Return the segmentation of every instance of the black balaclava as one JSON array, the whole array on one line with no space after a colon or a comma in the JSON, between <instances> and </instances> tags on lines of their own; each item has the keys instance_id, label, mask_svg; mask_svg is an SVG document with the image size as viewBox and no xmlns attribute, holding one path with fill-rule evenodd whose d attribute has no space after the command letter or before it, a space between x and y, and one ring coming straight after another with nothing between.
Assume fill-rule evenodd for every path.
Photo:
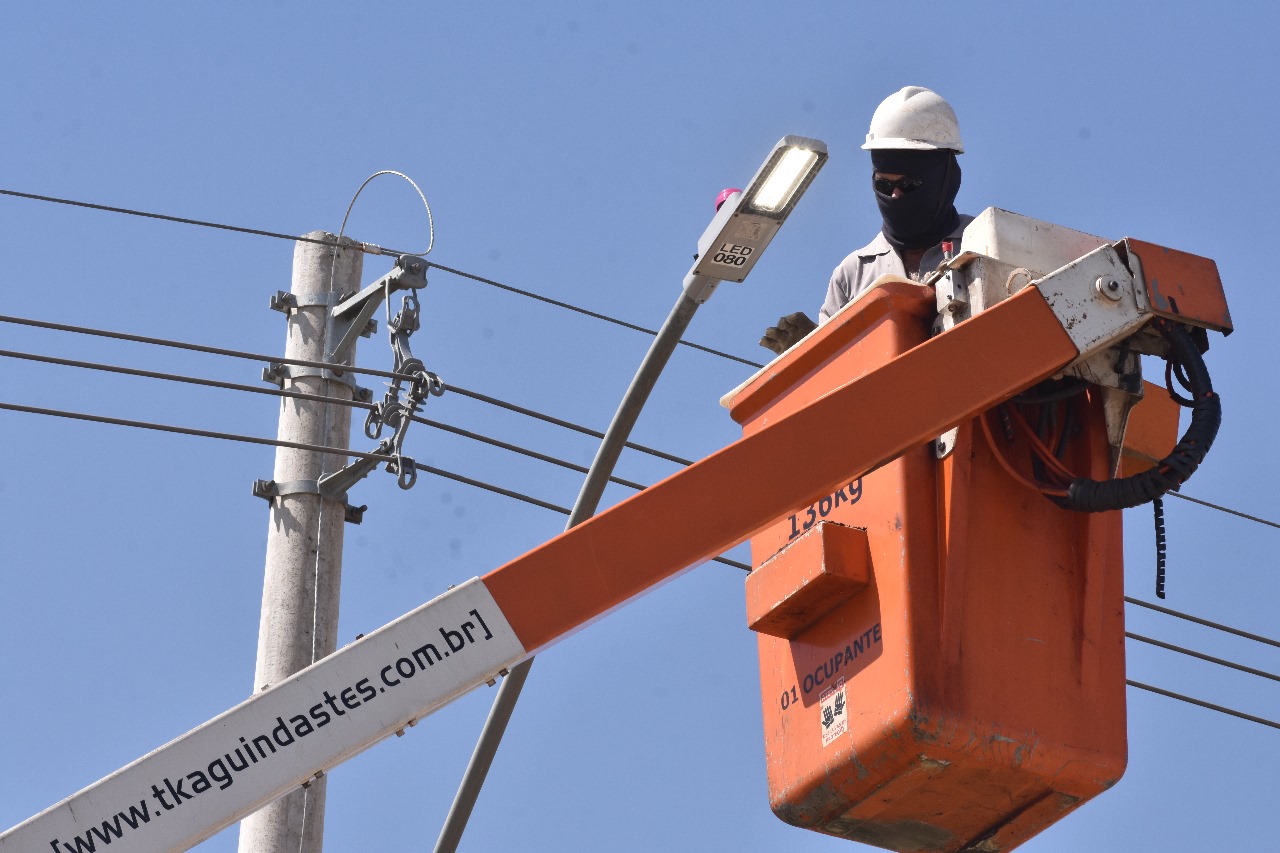
<instances>
[{"instance_id":1,"label":"black balaclava","mask_svg":"<svg viewBox=\"0 0 1280 853\"><path fill-rule=\"evenodd\" d=\"M928 248L938 243L958 225L958 214L953 204L961 183L961 171L954 153L946 150L919 150L875 149L870 152L874 171L886 174L898 174L923 180L922 185L895 198L876 192L876 199L883 218L883 234L897 250Z\"/></svg>"}]
</instances>

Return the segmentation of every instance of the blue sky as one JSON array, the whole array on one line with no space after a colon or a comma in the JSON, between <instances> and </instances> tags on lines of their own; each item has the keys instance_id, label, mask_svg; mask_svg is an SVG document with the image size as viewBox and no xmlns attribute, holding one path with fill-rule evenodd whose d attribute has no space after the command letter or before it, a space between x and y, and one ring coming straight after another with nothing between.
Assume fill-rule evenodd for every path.
<instances>
[{"instance_id":1,"label":"blue sky","mask_svg":"<svg viewBox=\"0 0 1280 853\"><path fill-rule=\"evenodd\" d=\"M904 84L933 87L957 108L967 149L959 207L970 214L994 205L1103 236L1135 236L1217 259L1237 330L1214 341L1208 362L1226 409L1220 441L1185 493L1276 520L1269 247L1280 181L1269 151L1279 134L1273 7L1263 4L748 3L526 3L10 4L0 34L0 187L291 233L338 228L351 194L372 171L398 168L420 183L436 216L434 261L654 328L666 317L719 189L746 182L776 139L792 133L826 140L832 159L745 284L724 286L693 321L690 340L759 361L758 333L782 313L818 309L831 268L879 227L860 145L874 105ZM249 484L271 473L271 449L0 411L3 558L0 572L0 827L11 826L238 702L251 691L267 517ZM744 626L741 572L709 563L540 657L462 849L832 851L851 844L785 827L767 809L753 635ZM265 305L289 280L292 245L274 240L1 197L3 313L275 354L283 349L283 318ZM1026 851L1256 849L1270 836L1280 732L1130 689L1130 770L1117 787L1023 847ZM448 382L602 430L649 343L645 336L436 271L425 294L415 352ZM562 515L427 475L408 493L381 472L356 488L366 522L346 532L341 643L539 544L563 529ZM328 849L430 849L493 693L485 688L331 774ZM1275 637L1277 530L1170 499L1169 607ZM273 398L6 361L0 401L266 436L276 433ZM695 459L737 437L718 399L752 368L682 348L640 420L634 440ZM580 475L418 427L407 446L418 460L566 506L573 502ZM3 348L254 383L263 365L2 325ZM1280 686L1131 642L1129 677L1278 720ZM427 415L586 465L592 440L449 395L430 401ZM426 245L425 214L409 186L383 177L364 191L347 228L356 239L411 250ZM1280 671L1276 650L1131 608L1129 629L1267 670ZM1154 539L1145 507L1126 518L1127 594L1152 599ZM619 476L651 483L673 466L628 453ZM360 342L361 365L390 367L385 338ZM389 270L387 259L367 257L365 282ZM234 850L234 828L199 849Z\"/></svg>"}]
</instances>

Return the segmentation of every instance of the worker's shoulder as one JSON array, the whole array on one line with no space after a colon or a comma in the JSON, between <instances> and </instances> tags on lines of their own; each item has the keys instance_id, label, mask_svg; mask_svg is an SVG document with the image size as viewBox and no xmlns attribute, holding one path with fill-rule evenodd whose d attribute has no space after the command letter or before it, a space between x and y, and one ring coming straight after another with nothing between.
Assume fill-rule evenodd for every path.
<instances>
[{"instance_id":1,"label":"worker's shoulder","mask_svg":"<svg viewBox=\"0 0 1280 853\"><path fill-rule=\"evenodd\" d=\"M836 269L836 274L852 272L868 264L873 264L877 258L883 257L891 252L892 248L882 232L877 232L874 238L865 246L852 252L842 260Z\"/></svg>"},{"instance_id":2,"label":"worker's shoulder","mask_svg":"<svg viewBox=\"0 0 1280 853\"><path fill-rule=\"evenodd\" d=\"M852 253L846 260L855 258L864 259L869 259L885 255L892 251L892 247L882 231L879 231L868 244Z\"/></svg>"}]
</instances>

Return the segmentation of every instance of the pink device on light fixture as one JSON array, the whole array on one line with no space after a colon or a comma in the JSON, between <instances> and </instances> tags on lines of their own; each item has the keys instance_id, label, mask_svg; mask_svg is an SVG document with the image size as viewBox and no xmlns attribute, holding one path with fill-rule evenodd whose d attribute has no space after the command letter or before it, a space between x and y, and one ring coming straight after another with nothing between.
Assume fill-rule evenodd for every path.
<instances>
[{"instance_id":1,"label":"pink device on light fixture","mask_svg":"<svg viewBox=\"0 0 1280 853\"><path fill-rule=\"evenodd\" d=\"M740 193L742 189L736 188L725 188L718 195L715 204L715 208L717 213L725 201L734 193Z\"/></svg>"}]
</instances>

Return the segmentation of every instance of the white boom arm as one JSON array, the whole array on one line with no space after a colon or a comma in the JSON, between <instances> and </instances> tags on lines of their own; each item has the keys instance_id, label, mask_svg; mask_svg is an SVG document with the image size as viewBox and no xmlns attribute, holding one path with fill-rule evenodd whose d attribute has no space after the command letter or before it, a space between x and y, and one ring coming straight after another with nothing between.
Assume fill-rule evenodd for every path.
<instances>
[{"instance_id":1,"label":"white boom arm","mask_svg":"<svg viewBox=\"0 0 1280 853\"><path fill-rule=\"evenodd\" d=\"M472 579L226 712L19 825L0 835L2 853L35 853L51 849L63 853L86 853L109 846L111 852L184 850L487 681L525 657L525 651L480 579Z\"/></svg>"}]
</instances>

